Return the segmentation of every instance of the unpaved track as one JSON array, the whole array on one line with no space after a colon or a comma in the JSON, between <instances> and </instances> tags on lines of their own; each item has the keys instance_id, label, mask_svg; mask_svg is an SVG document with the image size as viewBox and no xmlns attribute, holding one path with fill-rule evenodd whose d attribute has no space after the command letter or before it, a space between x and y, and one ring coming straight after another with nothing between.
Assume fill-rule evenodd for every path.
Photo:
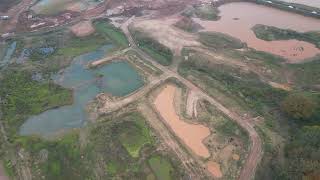
<instances>
[{"instance_id":1,"label":"unpaved track","mask_svg":"<svg viewBox=\"0 0 320 180\"><path fill-rule=\"evenodd\" d=\"M199 88L189 81L176 73L165 67L159 64L143 51L138 48L137 47L128 29L129 24L134 20L134 16L131 18L121 26L121 28L127 37L131 45L131 47L137 51L141 57L149 61L152 65L156 67L168 75L176 78L184 84L191 90L199 94L200 97L207 100L230 118L236 122L243 128L247 131L251 141L250 151L245 164L242 169L238 180L249 180L254 178L255 172L258 164L262 156L262 149L261 144L262 146L261 140L254 128L254 125L250 124L248 120L242 119L242 117L237 114L232 112L210 96L208 95Z\"/></svg>"},{"instance_id":2,"label":"unpaved track","mask_svg":"<svg viewBox=\"0 0 320 180\"><path fill-rule=\"evenodd\" d=\"M155 131L158 133L165 144L167 146L175 153L180 160L187 171L190 177L190 179L199 179L199 174L201 174L201 170L194 167L196 163L193 158L188 154L184 150L176 139L177 138L173 137L171 133L165 125L159 121L157 115L154 111L149 105L145 103L141 103L138 108L141 113L146 117L146 119Z\"/></svg>"},{"instance_id":3,"label":"unpaved track","mask_svg":"<svg viewBox=\"0 0 320 180\"><path fill-rule=\"evenodd\" d=\"M253 179L258 164L262 156L261 140L254 128L254 125L249 123L248 119L244 119L239 115L231 111L220 103L207 94L201 89L186 79L182 77L175 72L159 64L148 55L137 47L128 29L128 25L133 21L134 17L132 17L126 22L121 26L121 28L127 37L131 45L131 49L135 51L143 58L148 61L154 66L162 71L163 73L160 77L156 78L147 85L132 95L125 98L119 101L106 103L104 107L100 109L100 113L107 113L112 112L121 108L141 98L145 95L156 86L160 84L170 77L175 78L187 86L194 96L200 99L204 99L208 101L226 115L237 123L248 132L249 137L251 141L250 151L248 156L239 176L238 180L248 180Z\"/></svg>"}]
</instances>

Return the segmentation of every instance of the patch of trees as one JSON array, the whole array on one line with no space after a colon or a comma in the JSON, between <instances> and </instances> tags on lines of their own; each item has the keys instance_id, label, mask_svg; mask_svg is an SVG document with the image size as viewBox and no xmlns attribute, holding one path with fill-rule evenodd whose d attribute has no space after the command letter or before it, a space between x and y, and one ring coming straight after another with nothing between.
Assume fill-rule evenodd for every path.
<instances>
[{"instance_id":1,"label":"patch of trees","mask_svg":"<svg viewBox=\"0 0 320 180\"><path fill-rule=\"evenodd\" d=\"M306 96L300 93L289 94L283 101L281 106L284 112L289 116L295 119L307 119L309 118L315 113L317 105L312 98Z\"/></svg>"}]
</instances>

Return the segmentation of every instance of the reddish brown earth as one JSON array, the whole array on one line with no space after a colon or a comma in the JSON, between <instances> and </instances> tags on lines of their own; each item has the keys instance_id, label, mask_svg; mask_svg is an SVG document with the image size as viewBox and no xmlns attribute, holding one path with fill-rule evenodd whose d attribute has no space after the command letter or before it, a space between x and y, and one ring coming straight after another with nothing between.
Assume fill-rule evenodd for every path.
<instances>
[{"instance_id":1,"label":"reddish brown earth","mask_svg":"<svg viewBox=\"0 0 320 180\"><path fill-rule=\"evenodd\" d=\"M71 30L76 36L81 37L87 36L91 34L95 31L94 27L92 25L91 21L81 21L83 22L79 22L79 23L74 25L70 28Z\"/></svg>"},{"instance_id":2,"label":"reddish brown earth","mask_svg":"<svg viewBox=\"0 0 320 180\"><path fill-rule=\"evenodd\" d=\"M203 143L203 140L210 135L210 129L205 126L198 124L191 124L186 122L179 117L175 111L174 102L176 87L172 85L167 85L158 95L155 99L154 103L156 109L160 114L165 122L173 131L192 151L199 156L206 158L210 157L210 153L207 148Z\"/></svg>"},{"instance_id":3,"label":"reddish brown earth","mask_svg":"<svg viewBox=\"0 0 320 180\"><path fill-rule=\"evenodd\" d=\"M222 173L220 167L221 166L217 163L212 161L210 161L206 164L207 166L207 168L210 173L215 177L217 178L221 178L222 177Z\"/></svg>"}]
</instances>

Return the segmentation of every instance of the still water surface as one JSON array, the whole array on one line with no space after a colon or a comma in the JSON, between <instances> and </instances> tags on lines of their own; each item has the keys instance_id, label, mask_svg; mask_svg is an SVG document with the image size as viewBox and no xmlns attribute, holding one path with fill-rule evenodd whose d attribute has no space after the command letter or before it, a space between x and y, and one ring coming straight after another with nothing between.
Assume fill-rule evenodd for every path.
<instances>
[{"instance_id":1,"label":"still water surface","mask_svg":"<svg viewBox=\"0 0 320 180\"><path fill-rule=\"evenodd\" d=\"M35 134L44 136L48 136L55 133L72 128L78 128L85 125L87 119L86 106L89 101L93 100L98 93L107 92L115 96L123 96L131 93L143 85L143 80L135 69L127 62L114 62L97 69L91 70L86 67L88 63L102 58L111 46L107 45L96 51L76 57L73 61L71 65L62 72L52 76L55 82L66 88L72 88L73 90L74 101L72 105L63 106L56 109L52 109L35 116L30 117L20 128L20 135L31 135Z\"/></svg>"}]
</instances>

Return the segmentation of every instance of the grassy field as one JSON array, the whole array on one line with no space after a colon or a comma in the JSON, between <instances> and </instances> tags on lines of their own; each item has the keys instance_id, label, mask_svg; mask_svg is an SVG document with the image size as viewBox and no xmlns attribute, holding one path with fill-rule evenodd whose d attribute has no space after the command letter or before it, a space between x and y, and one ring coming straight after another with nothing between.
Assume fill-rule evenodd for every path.
<instances>
[{"instance_id":1,"label":"grassy field","mask_svg":"<svg viewBox=\"0 0 320 180\"><path fill-rule=\"evenodd\" d=\"M128 41L124 33L119 29L110 24L103 21L97 21L93 23L96 29L100 34L103 34L109 37L112 41L115 44L122 48L124 48L128 47Z\"/></svg>"},{"instance_id":2,"label":"grassy field","mask_svg":"<svg viewBox=\"0 0 320 180\"><path fill-rule=\"evenodd\" d=\"M308 32L302 33L298 32L288 29L281 29L276 27L263 25L255 25L252 29L255 34L257 38L268 41L280 40L284 40L295 39L301 41L305 41L313 44L319 48L320 48L320 32L315 32L317 31L312 32Z\"/></svg>"},{"instance_id":3,"label":"grassy field","mask_svg":"<svg viewBox=\"0 0 320 180\"><path fill-rule=\"evenodd\" d=\"M148 163L150 167L154 173L157 179L160 180L169 180L173 179L172 174L172 173L174 170L173 166L172 165L168 160L161 156L157 155L153 156L148 159Z\"/></svg>"},{"instance_id":4,"label":"grassy field","mask_svg":"<svg viewBox=\"0 0 320 180\"><path fill-rule=\"evenodd\" d=\"M137 43L137 45L154 59L160 64L166 66L170 65L172 62L173 54L170 49L166 47L150 37L139 31L133 30L131 30L131 34L132 33L134 38Z\"/></svg>"},{"instance_id":5,"label":"grassy field","mask_svg":"<svg viewBox=\"0 0 320 180\"><path fill-rule=\"evenodd\" d=\"M316 57L314 61L308 62L301 64L292 64L288 65L290 69L292 69L294 73L294 78L295 82L303 87L310 88L314 85L316 85L320 84L320 70L319 72L320 64L320 57Z\"/></svg>"},{"instance_id":6,"label":"grassy field","mask_svg":"<svg viewBox=\"0 0 320 180\"><path fill-rule=\"evenodd\" d=\"M152 140L149 129L148 130L145 123L143 120L142 122L143 118L140 114L135 113L137 114L131 114L130 118L134 119L136 121L129 122L123 127L123 131L122 133L120 129L119 136L119 140L128 152L133 158L138 158L139 156L140 150L147 144L152 144Z\"/></svg>"},{"instance_id":7,"label":"grassy field","mask_svg":"<svg viewBox=\"0 0 320 180\"><path fill-rule=\"evenodd\" d=\"M237 39L225 34L216 32L202 32L200 33L199 34L199 40L203 45L217 49L227 49L225 48L232 49L240 49L246 46L244 45L246 44L242 43L239 39Z\"/></svg>"}]
</instances>

